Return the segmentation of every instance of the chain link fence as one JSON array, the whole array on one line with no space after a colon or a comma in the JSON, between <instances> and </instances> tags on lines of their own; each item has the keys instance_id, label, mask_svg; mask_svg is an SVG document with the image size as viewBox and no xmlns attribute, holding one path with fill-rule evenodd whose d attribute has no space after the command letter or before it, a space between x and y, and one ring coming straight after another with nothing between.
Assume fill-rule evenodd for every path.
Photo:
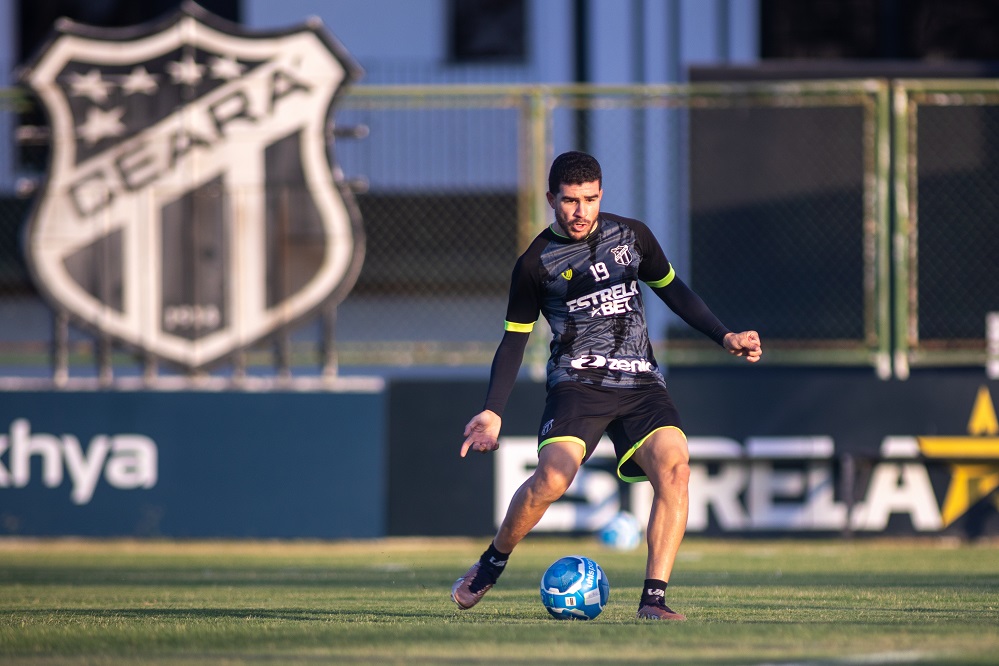
<instances>
[{"instance_id":1,"label":"chain link fence","mask_svg":"<svg viewBox=\"0 0 999 666\"><path fill-rule=\"evenodd\" d=\"M897 82L894 93L896 176L896 299L896 373L905 377L910 366L986 364L986 333L988 314L999 311L999 151L999 85L994 81L910 81Z\"/></svg>"},{"instance_id":2,"label":"chain link fence","mask_svg":"<svg viewBox=\"0 0 999 666\"><path fill-rule=\"evenodd\" d=\"M462 343L469 356L487 363L500 333L509 273L516 256L552 218L544 198L548 165L555 153L580 148L595 154L604 168L604 210L645 220L657 234L677 271L731 328L758 328L768 342L768 359L777 363L874 365L883 376L890 372L887 275L888 96L885 82L783 84L590 87L515 87L483 89L360 88L345 101L337 120L370 127L369 138L338 148L338 160L348 174L364 174L370 189L359 198L369 233L390 235L396 242L435 259L450 245L451 229L460 229L461 249L446 257L447 292L434 291L431 303L420 285L440 264L422 268L417 256L408 265L419 274L390 290L395 296L409 288L423 293L421 311L450 329L422 342L424 351L446 339L452 359ZM670 364L726 363L731 360L656 302L648 308L652 335L660 357ZM374 240L357 289L363 291L394 257L377 258ZM545 335L534 335L529 359L538 373L548 352ZM413 129L403 138L381 128L395 126L391 117L403 111ZM439 231L428 238L411 237L431 219ZM461 131L461 140L443 149L439 141ZM481 277L468 285L452 278L470 273ZM415 206L383 206L401 196ZM364 328L385 330L371 319ZM455 190L458 172L465 181ZM464 297L474 286L477 298Z\"/></svg>"},{"instance_id":3,"label":"chain link fence","mask_svg":"<svg viewBox=\"0 0 999 666\"><path fill-rule=\"evenodd\" d=\"M552 217L544 197L550 159L562 150L585 149L598 157L604 169L604 210L642 219L652 227L677 271L731 328L757 328L767 344L768 363L871 366L884 377L891 373L888 195L890 138L888 85L881 81L592 87L490 86L360 86L347 93L335 113L337 139L331 144L340 177L351 187L366 228L366 257L355 287L334 312L324 312L293 331L269 337L208 373L222 381L275 374L293 383L295 379L389 367L486 368L501 337L509 275L517 256ZM26 271L20 243L31 199L9 196L0 204L0 375L51 379L53 359L61 357L68 377L98 377L106 385L133 376L152 386L169 378L190 379L185 372L117 348L70 323L37 293ZM672 365L732 362L717 347L694 334L653 297L649 305L651 333L661 359ZM533 336L527 365L538 373L548 352L544 329Z\"/></svg>"}]
</instances>

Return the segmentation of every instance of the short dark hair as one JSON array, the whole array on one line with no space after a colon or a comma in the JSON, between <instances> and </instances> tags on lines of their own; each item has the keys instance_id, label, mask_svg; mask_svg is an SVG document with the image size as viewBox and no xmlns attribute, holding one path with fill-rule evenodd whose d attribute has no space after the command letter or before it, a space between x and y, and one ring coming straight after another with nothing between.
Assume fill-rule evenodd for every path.
<instances>
[{"instance_id":1,"label":"short dark hair","mask_svg":"<svg viewBox=\"0 0 999 666\"><path fill-rule=\"evenodd\" d=\"M548 185L550 193L557 194L562 184L576 185L596 181L602 186L602 172L599 162L589 154L578 151L571 151L560 154L553 162L549 174Z\"/></svg>"}]
</instances>

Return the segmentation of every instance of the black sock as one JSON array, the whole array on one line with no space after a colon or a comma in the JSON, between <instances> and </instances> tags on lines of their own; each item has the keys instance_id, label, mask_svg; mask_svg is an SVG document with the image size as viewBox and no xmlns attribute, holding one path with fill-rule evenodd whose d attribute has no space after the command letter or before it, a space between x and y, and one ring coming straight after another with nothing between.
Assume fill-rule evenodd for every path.
<instances>
[{"instance_id":1,"label":"black sock","mask_svg":"<svg viewBox=\"0 0 999 666\"><path fill-rule=\"evenodd\" d=\"M511 553L504 553L498 550L492 542L480 558L480 563L483 568L487 568L495 572L497 578L504 569Z\"/></svg>"},{"instance_id":2,"label":"black sock","mask_svg":"<svg viewBox=\"0 0 999 666\"><path fill-rule=\"evenodd\" d=\"M504 570L508 559L511 553L502 553L491 543L487 549L481 556L479 562L480 564L479 571L470 585L470 591L476 592L484 586L488 584L494 584L500 575Z\"/></svg>"},{"instance_id":3,"label":"black sock","mask_svg":"<svg viewBox=\"0 0 999 666\"><path fill-rule=\"evenodd\" d=\"M644 583L640 605L665 605L665 592L669 582L656 579L646 579Z\"/></svg>"}]
</instances>

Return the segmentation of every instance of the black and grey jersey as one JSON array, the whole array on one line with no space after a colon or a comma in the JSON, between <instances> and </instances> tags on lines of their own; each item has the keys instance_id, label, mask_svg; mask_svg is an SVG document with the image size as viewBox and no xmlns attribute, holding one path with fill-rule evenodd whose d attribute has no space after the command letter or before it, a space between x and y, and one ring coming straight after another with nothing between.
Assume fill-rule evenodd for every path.
<instances>
[{"instance_id":1,"label":"black and grey jersey","mask_svg":"<svg viewBox=\"0 0 999 666\"><path fill-rule=\"evenodd\" d=\"M560 382L575 381L612 387L634 387L665 382L654 356L648 334L640 283L644 282L653 287L662 287L674 280L675 274L659 243L644 222L601 212L596 230L583 240L575 241L546 228L518 260L514 269L505 323L506 331L530 332L541 314L545 317L553 333L547 370L549 389Z\"/></svg>"}]
</instances>

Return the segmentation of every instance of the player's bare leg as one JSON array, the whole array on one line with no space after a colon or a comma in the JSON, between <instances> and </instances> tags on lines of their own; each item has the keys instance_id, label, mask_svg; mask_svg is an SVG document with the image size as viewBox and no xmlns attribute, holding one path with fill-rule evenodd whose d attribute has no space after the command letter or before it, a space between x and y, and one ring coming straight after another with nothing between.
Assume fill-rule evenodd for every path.
<instances>
[{"instance_id":1,"label":"player's bare leg","mask_svg":"<svg viewBox=\"0 0 999 666\"><path fill-rule=\"evenodd\" d=\"M565 493L580 468L583 451L579 443L568 441L555 441L544 446L539 453L539 464L534 472L521 486L514 495L503 521L489 549L452 587L452 598L460 608L467 609L475 605L493 585L506 563L505 559L540 520L550 505ZM501 561L489 556L490 552L496 553Z\"/></svg>"},{"instance_id":2,"label":"player's bare leg","mask_svg":"<svg viewBox=\"0 0 999 666\"><path fill-rule=\"evenodd\" d=\"M681 620L686 618L682 615L674 612L664 604L665 585L669 580L686 527L689 504L688 485L690 473L689 456L686 440L682 432L675 428L663 428L653 433L635 453L634 459L646 473L653 488L654 494L647 531L648 553L646 573L646 583L638 615L643 618Z\"/></svg>"},{"instance_id":3,"label":"player's bare leg","mask_svg":"<svg viewBox=\"0 0 999 666\"><path fill-rule=\"evenodd\" d=\"M524 482L514 495L507 512L494 540L495 547L505 552L511 552L539 522L550 505L565 493L580 468L583 451L580 444L572 441L555 441L544 446L539 453L539 465L529 479Z\"/></svg>"}]
</instances>

